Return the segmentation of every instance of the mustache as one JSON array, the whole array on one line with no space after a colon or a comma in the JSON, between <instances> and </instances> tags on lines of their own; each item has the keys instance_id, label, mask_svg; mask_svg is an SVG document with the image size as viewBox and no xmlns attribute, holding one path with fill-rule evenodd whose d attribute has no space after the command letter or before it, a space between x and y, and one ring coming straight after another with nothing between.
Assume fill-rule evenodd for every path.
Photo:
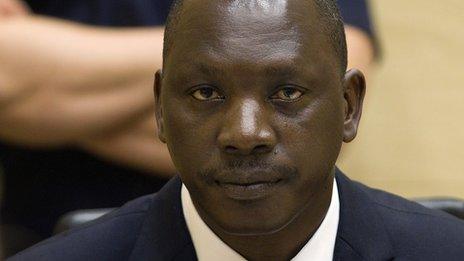
<instances>
[{"instance_id":1,"label":"mustache","mask_svg":"<svg viewBox=\"0 0 464 261\"><path fill-rule=\"evenodd\" d=\"M258 160L242 160L238 159L228 161L215 167L208 167L197 172L197 177L209 183L213 183L218 180L228 181L231 180L246 180L261 179L270 180L287 179L295 177L298 175L298 171L296 167L288 165L271 163L266 161Z\"/></svg>"}]
</instances>

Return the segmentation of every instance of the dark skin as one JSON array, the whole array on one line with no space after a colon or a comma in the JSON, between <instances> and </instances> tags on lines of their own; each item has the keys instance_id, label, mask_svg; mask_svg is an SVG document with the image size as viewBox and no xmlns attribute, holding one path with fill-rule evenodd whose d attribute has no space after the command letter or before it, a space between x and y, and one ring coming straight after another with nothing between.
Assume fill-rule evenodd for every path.
<instances>
[{"instance_id":1,"label":"dark skin","mask_svg":"<svg viewBox=\"0 0 464 261\"><path fill-rule=\"evenodd\" d=\"M191 195L193 203L204 221L225 243L249 260L287 260L296 255L317 229L327 212L331 199L335 163L342 143L351 141L356 135L365 89L364 77L360 71L352 70L343 75L341 62L330 42L330 38L321 30L319 15L312 1L222 1L192 0L185 2L172 47L164 63L163 74L158 71L155 83L156 112L160 139L168 145L174 163Z\"/></svg>"}]
</instances>

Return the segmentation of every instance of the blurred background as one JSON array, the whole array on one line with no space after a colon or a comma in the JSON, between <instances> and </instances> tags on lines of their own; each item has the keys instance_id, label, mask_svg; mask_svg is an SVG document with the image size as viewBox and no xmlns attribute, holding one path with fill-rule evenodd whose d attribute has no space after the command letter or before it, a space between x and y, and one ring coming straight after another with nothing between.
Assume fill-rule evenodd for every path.
<instances>
[{"instance_id":1,"label":"blurred background","mask_svg":"<svg viewBox=\"0 0 464 261\"><path fill-rule=\"evenodd\" d=\"M371 0L371 7L381 48L381 58L370 74L360 129L356 140L350 144L339 165L350 177L371 185L408 197L447 195L464 198L464 85L464 1L456 0L444 0L440 1L420 0Z\"/></svg>"}]
</instances>

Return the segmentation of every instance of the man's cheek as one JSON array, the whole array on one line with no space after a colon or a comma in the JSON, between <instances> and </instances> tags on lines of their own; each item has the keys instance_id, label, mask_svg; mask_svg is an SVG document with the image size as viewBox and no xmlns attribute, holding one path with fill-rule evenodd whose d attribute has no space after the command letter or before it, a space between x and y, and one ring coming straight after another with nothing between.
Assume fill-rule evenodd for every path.
<instances>
[{"instance_id":1,"label":"man's cheek","mask_svg":"<svg viewBox=\"0 0 464 261\"><path fill-rule=\"evenodd\" d=\"M187 168L192 169L207 163L211 157L211 153L216 150L212 147L214 143L211 136L204 130L195 125L189 124L184 124L187 122L183 122L183 124L175 123L168 127L169 131L167 137L169 150L173 156L174 163L181 168Z\"/></svg>"}]
</instances>

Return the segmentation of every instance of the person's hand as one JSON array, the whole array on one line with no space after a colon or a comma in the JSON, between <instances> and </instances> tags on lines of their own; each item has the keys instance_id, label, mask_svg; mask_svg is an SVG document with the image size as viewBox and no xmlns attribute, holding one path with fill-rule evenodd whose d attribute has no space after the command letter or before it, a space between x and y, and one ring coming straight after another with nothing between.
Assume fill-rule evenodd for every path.
<instances>
[{"instance_id":1,"label":"person's hand","mask_svg":"<svg viewBox=\"0 0 464 261\"><path fill-rule=\"evenodd\" d=\"M30 10L26 3L25 3L21 0L0 0L0 19L9 17L24 16L29 14Z\"/></svg>"}]
</instances>

